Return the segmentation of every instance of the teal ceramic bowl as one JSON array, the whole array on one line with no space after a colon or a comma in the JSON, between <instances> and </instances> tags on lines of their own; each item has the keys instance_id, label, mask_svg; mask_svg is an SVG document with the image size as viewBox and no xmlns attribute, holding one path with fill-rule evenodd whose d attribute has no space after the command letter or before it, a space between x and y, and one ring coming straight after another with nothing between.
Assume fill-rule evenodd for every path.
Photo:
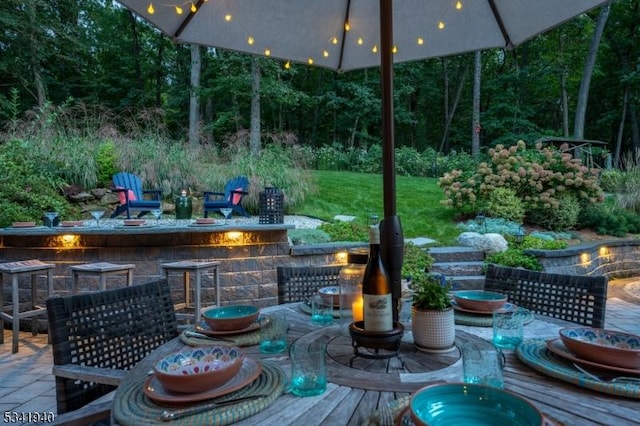
<instances>
[{"instance_id":1,"label":"teal ceramic bowl","mask_svg":"<svg viewBox=\"0 0 640 426\"><path fill-rule=\"evenodd\" d=\"M623 368L640 370L640 336L622 332L597 328L580 326L564 328L559 331L560 337L565 347L579 358L601 364Z\"/></svg>"},{"instance_id":2,"label":"teal ceramic bowl","mask_svg":"<svg viewBox=\"0 0 640 426\"><path fill-rule=\"evenodd\" d=\"M217 331L233 331L246 329L257 320L260 311L257 307L246 305L230 305L232 306L216 307L207 309L202 312L202 316L212 330Z\"/></svg>"},{"instance_id":3,"label":"teal ceramic bowl","mask_svg":"<svg viewBox=\"0 0 640 426\"><path fill-rule=\"evenodd\" d=\"M501 389L483 385L462 383L445 383L425 387L415 392L410 401L410 411L411 417L415 424L435 426L446 425L456 425L493 426L498 425L521 426L540 426L544 424L543 414L527 400L511 392Z\"/></svg>"},{"instance_id":4,"label":"teal ceramic bowl","mask_svg":"<svg viewBox=\"0 0 640 426\"><path fill-rule=\"evenodd\" d=\"M481 290L463 290L454 292L453 295L455 302L462 308L470 310L487 312L491 312L503 306L507 301L507 296L501 293Z\"/></svg>"}]
</instances>

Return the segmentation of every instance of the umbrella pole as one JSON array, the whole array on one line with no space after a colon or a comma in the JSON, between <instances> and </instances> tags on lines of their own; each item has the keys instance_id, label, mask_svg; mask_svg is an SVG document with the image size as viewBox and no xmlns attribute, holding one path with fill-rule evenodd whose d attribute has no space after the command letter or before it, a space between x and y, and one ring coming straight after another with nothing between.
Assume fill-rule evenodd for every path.
<instances>
[{"instance_id":1,"label":"umbrella pole","mask_svg":"<svg viewBox=\"0 0 640 426\"><path fill-rule=\"evenodd\" d=\"M395 165L394 118L393 93L393 25L392 0L380 0L381 70L382 102L383 185L384 219L381 224L381 254L392 284L393 321L399 321L399 304L401 300L401 272L404 254L404 239L400 219L396 214Z\"/></svg>"}]
</instances>

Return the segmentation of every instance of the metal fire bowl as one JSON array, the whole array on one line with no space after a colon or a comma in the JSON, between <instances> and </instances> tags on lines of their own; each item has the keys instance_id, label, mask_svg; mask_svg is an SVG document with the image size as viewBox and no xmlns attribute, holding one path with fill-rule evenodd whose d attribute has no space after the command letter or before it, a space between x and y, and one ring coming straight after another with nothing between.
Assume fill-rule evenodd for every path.
<instances>
[{"instance_id":1,"label":"metal fire bowl","mask_svg":"<svg viewBox=\"0 0 640 426\"><path fill-rule=\"evenodd\" d=\"M398 322L393 322L393 330L385 332L370 331L364 330L364 321L358 321L350 323L349 327L350 337L360 346L373 349L386 349L397 350L399 341L401 340L404 332L404 326Z\"/></svg>"}]
</instances>

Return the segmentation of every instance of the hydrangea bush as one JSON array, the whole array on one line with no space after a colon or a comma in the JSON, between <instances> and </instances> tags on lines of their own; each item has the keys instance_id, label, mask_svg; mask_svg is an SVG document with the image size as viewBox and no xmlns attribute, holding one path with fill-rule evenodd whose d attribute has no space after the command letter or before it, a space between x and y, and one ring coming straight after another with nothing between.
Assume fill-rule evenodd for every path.
<instances>
[{"instance_id":1,"label":"hydrangea bush","mask_svg":"<svg viewBox=\"0 0 640 426\"><path fill-rule=\"evenodd\" d=\"M604 195L598 183L598 170L586 168L579 159L574 159L567 151L568 145L563 145L558 149L537 144L535 149L527 149L525 141L520 141L515 145L508 147L498 145L488 151L489 161L480 163L475 171L454 170L443 175L438 182L446 197L442 204L454 207L466 212L485 211L493 193L499 188L508 188L521 200L525 211L525 220L534 223L538 216L531 213L562 208L567 199L574 197L580 206L601 203L604 199Z\"/></svg>"}]
</instances>

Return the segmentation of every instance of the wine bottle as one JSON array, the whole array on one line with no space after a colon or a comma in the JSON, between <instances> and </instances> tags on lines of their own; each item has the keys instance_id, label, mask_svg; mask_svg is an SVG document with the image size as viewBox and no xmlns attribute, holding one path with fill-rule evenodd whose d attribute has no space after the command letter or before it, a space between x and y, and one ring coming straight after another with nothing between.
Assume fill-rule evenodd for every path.
<instances>
[{"instance_id":1,"label":"wine bottle","mask_svg":"<svg viewBox=\"0 0 640 426\"><path fill-rule=\"evenodd\" d=\"M362 289L364 302L363 313L365 331L376 331L381 332L393 330L392 289L390 280L382 260L380 250L380 231L377 224L369 228L370 250L368 261L363 276L363 285Z\"/></svg>"}]
</instances>

